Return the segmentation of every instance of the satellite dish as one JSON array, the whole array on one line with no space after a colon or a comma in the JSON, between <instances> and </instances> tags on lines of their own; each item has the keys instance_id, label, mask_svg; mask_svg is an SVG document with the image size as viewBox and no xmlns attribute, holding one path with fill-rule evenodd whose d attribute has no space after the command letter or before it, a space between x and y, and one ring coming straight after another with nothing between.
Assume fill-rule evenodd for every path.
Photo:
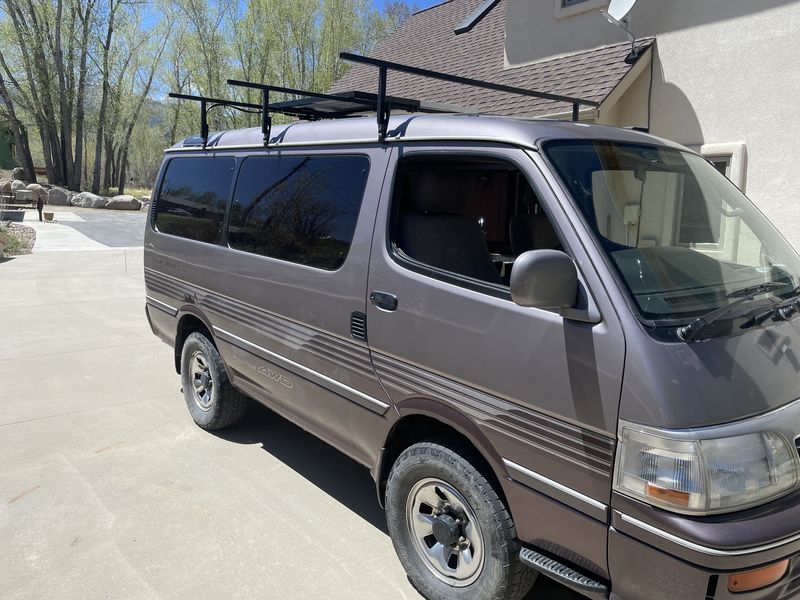
<instances>
[{"instance_id":1,"label":"satellite dish","mask_svg":"<svg viewBox=\"0 0 800 600\"><path fill-rule=\"evenodd\" d=\"M611 0L607 13L617 21L621 21L626 18L632 9L636 2L636 0Z\"/></svg>"},{"instance_id":2,"label":"satellite dish","mask_svg":"<svg viewBox=\"0 0 800 600\"><path fill-rule=\"evenodd\" d=\"M608 11L601 11L602 15L613 25L623 30L628 37L631 44L631 51L624 61L628 64L634 64L646 49L641 46L637 47L636 42L636 37L631 30L631 20L629 14L637 0L611 0Z\"/></svg>"}]
</instances>

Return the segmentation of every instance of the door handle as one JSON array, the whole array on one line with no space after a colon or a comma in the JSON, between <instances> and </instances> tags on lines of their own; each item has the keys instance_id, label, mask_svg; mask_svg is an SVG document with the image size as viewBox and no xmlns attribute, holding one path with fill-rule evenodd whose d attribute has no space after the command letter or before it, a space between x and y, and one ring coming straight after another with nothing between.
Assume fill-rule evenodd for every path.
<instances>
[{"instance_id":1,"label":"door handle","mask_svg":"<svg viewBox=\"0 0 800 600\"><path fill-rule=\"evenodd\" d=\"M370 301L379 309L387 311L396 311L398 304L398 299L394 294L378 291L373 291L370 295Z\"/></svg>"}]
</instances>

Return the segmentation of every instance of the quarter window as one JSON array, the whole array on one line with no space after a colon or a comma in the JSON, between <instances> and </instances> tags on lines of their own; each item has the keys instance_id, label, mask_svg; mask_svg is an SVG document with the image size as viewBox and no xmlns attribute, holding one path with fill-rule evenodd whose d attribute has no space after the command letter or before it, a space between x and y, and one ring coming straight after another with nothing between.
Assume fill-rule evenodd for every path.
<instances>
[{"instance_id":1,"label":"quarter window","mask_svg":"<svg viewBox=\"0 0 800 600\"><path fill-rule=\"evenodd\" d=\"M367 180L369 161L366 156L282 156L278 157L248 157L243 163L235 190L228 233L229 245L235 249L324 269L335 270L344 263L352 240Z\"/></svg>"},{"instance_id":2,"label":"quarter window","mask_svg":"<svg viewBox=\"0 0 800 600\"><path fill-rule=\"evenodd\" d=\"M156 203L155 227L160 232L209 243L220 243L225 211L231 189L235 162L233 158L225 157L188 157L173 159L169 162Z\"/></svg>"}]
</instances>

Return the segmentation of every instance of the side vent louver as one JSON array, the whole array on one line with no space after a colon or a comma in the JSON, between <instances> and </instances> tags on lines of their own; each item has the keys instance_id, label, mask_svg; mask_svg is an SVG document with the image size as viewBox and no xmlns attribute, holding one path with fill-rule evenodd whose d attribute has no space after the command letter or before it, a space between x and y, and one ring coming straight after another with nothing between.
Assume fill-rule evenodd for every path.
<instances>
[{"instance_id":1,"label":"side vent louver","mask_svg":"<svg viewBox=\"0 0 800 600\"><path fill-rule=\"evenodd\" d=\"M351 316L351 335L354 339L366 342L367 340L366 313L358 312L353 312Z\"/></svg>"}]
</instances>

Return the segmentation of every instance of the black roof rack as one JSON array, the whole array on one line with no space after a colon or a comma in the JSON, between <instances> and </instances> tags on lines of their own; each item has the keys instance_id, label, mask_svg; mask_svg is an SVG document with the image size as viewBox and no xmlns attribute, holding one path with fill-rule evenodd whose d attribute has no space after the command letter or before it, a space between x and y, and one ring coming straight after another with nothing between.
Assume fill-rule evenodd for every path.
<instances>
[{"instance_id":1,"label":"black roof rack","mask_svg":"<svg viewBox=\"0 0 800 600\"><path fill-rule=\"evenodd\" d=\"M578 121L580 106L598 107L600 103L596 101L524 89L430 70L403 64L342 52L339 57L344 60L378 67L378 94L357 91L329 94L232 79L227 80L228 85L260 90L262 94L262 104L257 104L193 95L170 93L169 97L200 102L201 131L200 140L203 148L207 146L209 131L207 117L207 111L218 106L233 108L240 111L261 114L263 142L265 147L269 144L272 122L271 113L283 114L306 120L331 119L349 117L359 113L376 112L378 126L378 138L382 143L386 139L390 114L392 109L414 112L454 112L452 107L411 99L394 97L387 94L387 73L391 70L449 82L514 94L572 104L572 120ZM270 92L299 96L299 99L270 103Z\"/></svg>"}]
</instances>

